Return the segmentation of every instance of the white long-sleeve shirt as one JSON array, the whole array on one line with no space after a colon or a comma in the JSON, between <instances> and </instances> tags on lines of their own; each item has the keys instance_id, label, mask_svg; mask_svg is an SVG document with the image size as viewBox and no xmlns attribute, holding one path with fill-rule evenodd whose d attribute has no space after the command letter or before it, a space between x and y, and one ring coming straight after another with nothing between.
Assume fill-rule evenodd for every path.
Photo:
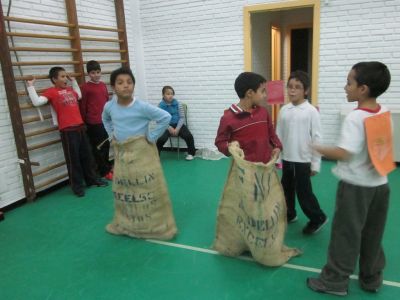
<instances>
[{"instance_id":1,"label":"white long-sleeve shirt","mask_svg":"<svg viewBox=\"0 0 400 300\"><path fill-rule=\"evenodd\" d=\"M311 163L311 171L320 172L321 157L319 154L312 150L311 145L314 143L320 143L321 137L320 118L319 113L316 108L306 101L299 105L294 105L291 103L284 105L281 109L279 115L277 127L277 134L283 145L283 149L281 153L281 157L284 161L307 163Z\"/></svg>"}]
</instances>

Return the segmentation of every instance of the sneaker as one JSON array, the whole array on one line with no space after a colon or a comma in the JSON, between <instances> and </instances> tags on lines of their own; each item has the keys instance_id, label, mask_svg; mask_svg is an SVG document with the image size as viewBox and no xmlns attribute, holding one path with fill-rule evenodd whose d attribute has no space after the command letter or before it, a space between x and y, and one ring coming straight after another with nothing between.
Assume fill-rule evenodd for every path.
<instances>
[{"instance_id":1,"label":"sneaker","mask_svg":"<svg viewBox=\"0 0 400 300\"><path fill-rule=\"evenodd\" d=\"M189 154L188 154L185 159L188 161L190 161L194 159L194 156Z\"/></svg>"},{"instance_id":2,"label":"sneaker","mask_svg":"<svg viewBox=\"0 0 400 300\"><path fill-rule=\"evenodd\" d=\"M296 216L295 216L291 218L288 217L287 220L288 223L294 223L298 221L298 217Z\"/></svg>"},{"instance_id":3,"label":"sneaker","mask_svg":"<svg viewBox=\"0 0 400 300\"><path fill-rule=\"evenodd\" d=\"M88 186L92 186L94 185L98 187L103 187L108 186L108 182L101 178L98 178L92 182L90 182L90 183L86 185Z\"/></svg>"},{"instance_id":4,"label":"sneaker","mask_svg":"<svg viewBox=\"0 0 400 300\"><path fill-rule=\"evenodd\" d=\"M112 181L113 179L113 172L111 171L105 175L104 178L107 180Z\"/></svg>"},{"instance_id":5,"label":"sneaker","mask_svg":"<svg viewBox=\"0 0 400 300\"><path fill-rule=\"evenodd\" d=\"M340 290L336 290L330 289L327 287L325 285L319 278L307 278L307 285L311 290L322 293L334 295L339 296L347 296L348 293L347 289Z\"/></svg>"},{"instance_id":6,"label":"sneaker","mask_svg":"<svg viewBox=\"0 0 400 300\"><path fill-rule=\"evenodd\" d=\"M325 218L326 219L322 222L318 224L312 223L313 222L308 222L306 226L303 229L303 234L308 235L310 235L318 233L323 227L323 226L327 224L329 220L326 216Z\"/></svg>"},{"instance_id":7,"label":"sneaker","mask_svg":"<svg viewBox=\"0 0 400 300\"><path fill-rule=\"evenodd\" d=\"M81 190L74 191L74 194L78 197L84 197L85 195L85 193L83 189Z\"/></svg>"},{"instance_id":8,"label":"sneaker","mask_svg":"<svg viewBox=\"0 0 400 300\"><path fill-rule=\"evenodd\" d=\"M364 286L361 285L361 289L369 293L375 294L379 292L379 289L377 288L368 288Z\"/></svg>"},{"instance_id":9,"label":"sneaker","mask_svg":"<svg viewBox=\"0 0 400 300\"><path fill-rule=\"evenodd\" d=\"M362 280L359 280L359 282L361 289L369 293L377 293L379 292L379 288L368 287Z\"/></svg>"}]
</instances>

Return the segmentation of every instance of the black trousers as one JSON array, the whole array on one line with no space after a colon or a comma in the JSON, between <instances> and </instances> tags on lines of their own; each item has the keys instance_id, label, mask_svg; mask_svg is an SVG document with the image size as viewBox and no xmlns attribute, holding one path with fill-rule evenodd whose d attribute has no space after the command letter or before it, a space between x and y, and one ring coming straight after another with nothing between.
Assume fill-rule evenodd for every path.
<instances>
[{"instance_id":1,"label":"black trousers","mask_svg":"<svg viewBox=\"0 0 400 300\"><path fill-rule=\"evenodd\" d=\"M288 219L292 219L296 216L295 201L296 193L301 208L306 216L307 216L313 224L319 224L325 220L326 216L321 209L317 199L313 192L310 175L311 171L311 163L305 163L291 162L283 160L282 180L281 181L283 187L287 205L287 209Z\"/></svg>"},{"instance_id":2,"label":"black trousers","mask_svg":"<svg viewBox=\"0 0 400 300\"><path fill-rule=\"evenodd\" d=\"M73 130L65 130L61 131L61 138L68 171L71 188L75 193L84 190L84 182L88 185L94 184L98 177L95 171L95 166L86 132L85 128L78 128Z\"/></svg>"},{"instance_id":3,"label":"black trousers","mask_svg":"<svg viewBox=\"0 0 400 300\"><path fill-rule=\"evenodd\" d=\"M107 140L100 149L96 149L98 145L108 138L108 135L105 129L103 124L87 124L87 133L91 145L93 156L95 160L97 167L97 173L102 177L109 173L112 167L109 161L109 156L110 144Z\"/></svg>"},{"instance_id":4,"label":"black trousers","mask_svg":"<svg viewBox=\"0 0 400 300\"><path fill-rule=\"evenodd\" d=\"M389 205L390 190L388 184L375 187L363 187L354 185L341 181L338 186L336 198L336 206L332 226L330 243L328 253L328 260L321 273L320 278L327 287L334 289L344 289L348 287L349 277L354 271L358 260L359 264L359 280L362 287L369 289L377 289L382 285L383 277L383 271L386 262L382 242L387 216Z\"/></svg>"},{"instance_id":5,"label":"black trousers","mask_svg":"<svg viewBox=\"0 0 400 300\"><path fill-rule=\"evenodd\" d=\"M186 143L188 148L188 154L193 155L195 155L195 151L194 140L193 136L189 130L186 125L183 125L179 131L179 132L178 136L182 138ZM162 136L157 140L157 145L159 152L162 150L165 143L171 135L167 129ZM178 125L174 124L176 125L171 125L174 129Z\"/></svg>"}]
</instances>

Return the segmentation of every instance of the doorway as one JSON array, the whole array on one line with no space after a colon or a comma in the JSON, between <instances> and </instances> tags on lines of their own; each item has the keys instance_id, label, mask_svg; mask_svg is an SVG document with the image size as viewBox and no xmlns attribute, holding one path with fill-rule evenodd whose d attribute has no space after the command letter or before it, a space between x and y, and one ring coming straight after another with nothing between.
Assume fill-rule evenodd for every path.
<instances>
[{"instance_id":1,"label":"doorway","mask_svg":"<svg viewBox=\"0 0 400 300\"><path fill-rule=\"evenodd\" d=\"M318 79L319 31L320 5L318 0L299 0L276 3L252 5L244 8L244 62L245 70L256 72L264 76L268 80L281 80L286 81L291 71L298 70L302 70L310 74L311 82L311 88L310 99L313 105L317 105Z\"/></svg>"},{"instance_id":2,"label":"doorway","mask_svg":"<svg viewBox=\"0 0 400 300\"><path fill-rule=\"evenodd\" d=\"M312 24L307 24L303 25L298 25L290 26L287 31L288 35L288 40L289 44L287 52L288 66L288 73L298 70L308 73L311 79L313 78L312 57L312 53L313 31ZM312 102L311 92L308 95L308 100Z\"/></svg>"}]
</instances>

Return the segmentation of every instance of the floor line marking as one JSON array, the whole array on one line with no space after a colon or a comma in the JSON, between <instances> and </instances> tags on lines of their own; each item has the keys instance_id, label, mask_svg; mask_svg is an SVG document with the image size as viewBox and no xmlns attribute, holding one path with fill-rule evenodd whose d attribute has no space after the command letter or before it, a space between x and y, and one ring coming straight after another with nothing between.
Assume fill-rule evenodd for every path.
<instances>
[{"instance_id":1,"label":"floor line marking","mask_svg":"<svg viewBox=\"0 0 400 300\"><path fill-rule=\"evenodd\" d=\"M163 241L148 239L145 240L151 243L163 245L171 247L178 248L204 253L223 256L218 252L214 250L210 249L192 246L181 244ZM303 271L315 273L320 273L321 269L291 264L285 264L281 267ZM383 284L387 286L391 286L400 288L400 282L391 281L383 280ZM238 259L248 261L255 261L253 258L245 256L239 256ZM356 280L358 279L358 275L351 275L350 278Z\"/></svg>"}]
</instances>

